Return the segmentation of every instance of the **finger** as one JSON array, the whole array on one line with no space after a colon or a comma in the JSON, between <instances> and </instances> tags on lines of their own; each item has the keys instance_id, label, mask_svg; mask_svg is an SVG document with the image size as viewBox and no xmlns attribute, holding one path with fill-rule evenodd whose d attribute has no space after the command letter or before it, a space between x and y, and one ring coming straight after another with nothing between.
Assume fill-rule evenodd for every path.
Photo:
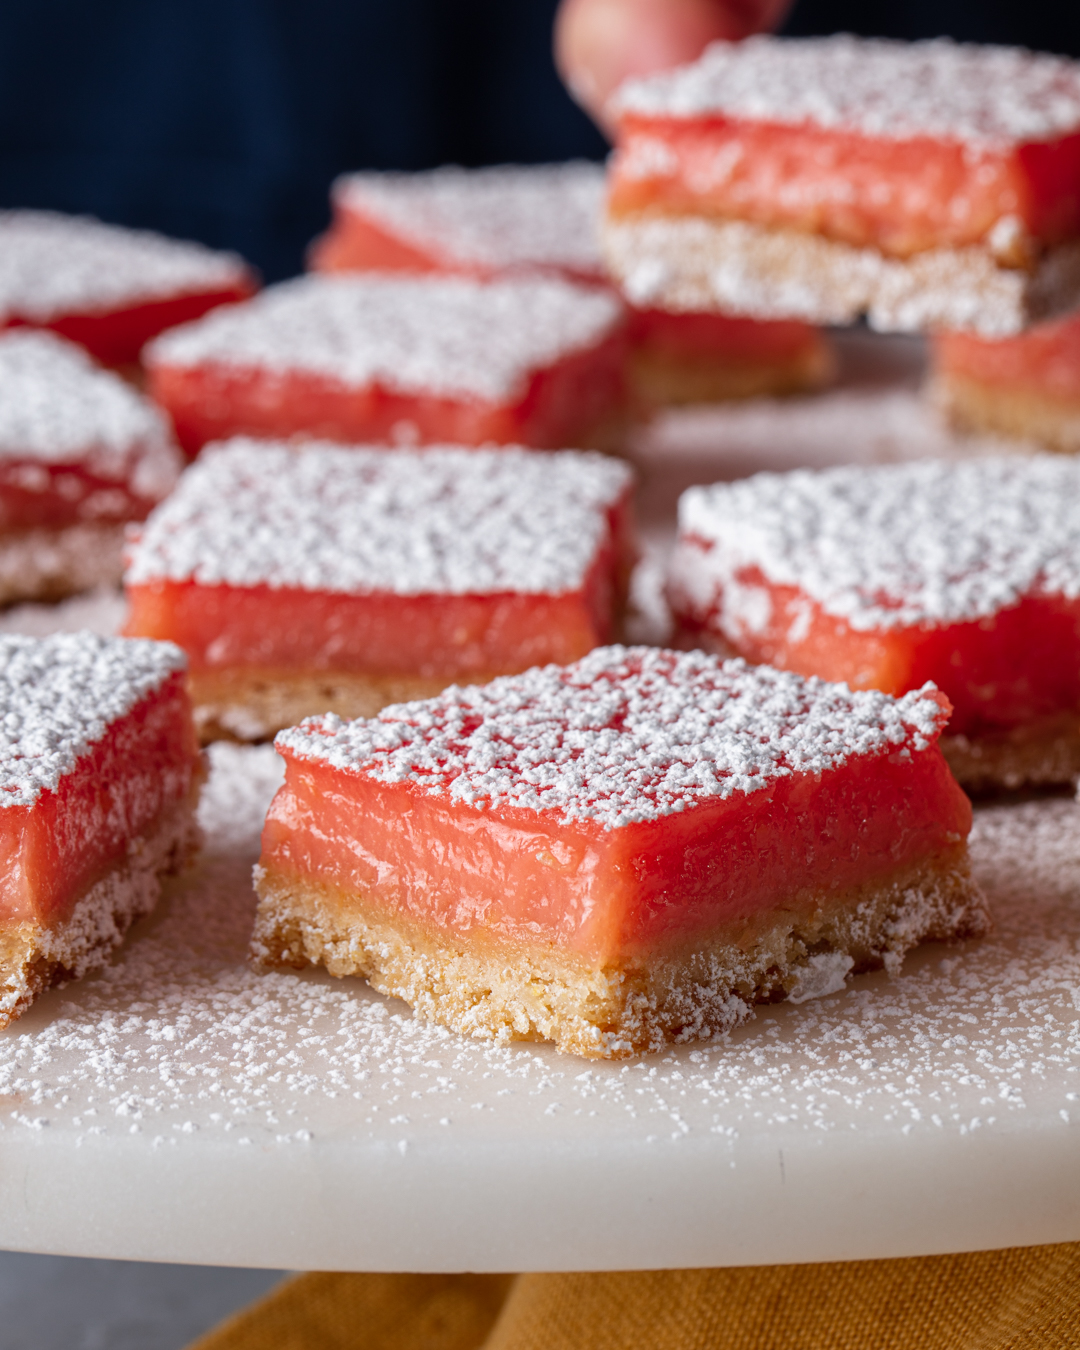
<instances>
[{"instance_id":1,"label":"finger","mask_svg":"<svg viewBox=\"0 0 1080 1350\"><path fill-rule=\"evenodd\" d=\"M735 40L776 26L786 11L791 0L562 0L555 22L555 59L561 75L576 100L602 124L604 106L612 93L626 78L669 68L695 59L710 42L719 39Z\"/></svg>"}]
</instances>

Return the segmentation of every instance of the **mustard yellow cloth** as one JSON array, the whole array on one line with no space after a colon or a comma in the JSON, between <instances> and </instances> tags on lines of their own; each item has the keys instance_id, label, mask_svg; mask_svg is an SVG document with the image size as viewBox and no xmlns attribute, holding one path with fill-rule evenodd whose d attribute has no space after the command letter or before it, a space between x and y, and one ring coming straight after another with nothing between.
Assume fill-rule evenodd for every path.
<instances>
[{"instance_id":1,"label":"mustard yellow cloth","mask_svg":"<svg viewBox=\"0 0 1080 1350\"><path fill-rule=\"evenodd\" d=\"M1080 1243L902 1260L690 1271L502 1276L456 1275L307 1274L287 1280L271 1294L195 1343L189 1350L1076 1350L1080 1345Z\"/></svg>"}]
</instances>

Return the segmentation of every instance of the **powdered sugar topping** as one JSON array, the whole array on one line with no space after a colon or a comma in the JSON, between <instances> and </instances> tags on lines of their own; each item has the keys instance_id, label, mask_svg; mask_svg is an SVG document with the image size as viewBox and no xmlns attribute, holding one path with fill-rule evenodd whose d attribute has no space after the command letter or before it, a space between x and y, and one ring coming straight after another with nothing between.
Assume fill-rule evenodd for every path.
<instances>
[{"instance_id":1,"label":"powdered sugar topping","mask_svg":"<svg viewBox=\"0 0 1080 1350\"><path fill-rule=\"evenodd\" d=\"M171 644L138 639L107 638L86 631L38 638L0 634L0 808L32 805L44 790L53 790L87 750L104 736L110 725L163 683L170 674L185 667L184 653Z\"/></svg>"},{"instance_id":2,"label":"powdered sugar topping","mask_svg":"<svg viewBox=\"0 0 1080 1350\"><path fill-rule=\"evenodd\" d=\"M565 822L592 820L609 829L677 813L703 801L756 791L775 779L799 773L822 773L855 756L925 748L939 733L946 717L931 685L897 700L875 691L853 693L846 686L694 653L616 646L598 649L569 667L545 666L476 687L452 687L436 698L386 708L376 719L347 722L333 715L308 720L278 735L278 748L386 783L412 783L425 792L483 810L509 807L554 812Z\"/></svg>"},{"instance_id":3,"label":"powdered sugar topping","mask_svg":"<svg viewBox=\"0 0 1080 1350\"><path fill-rule=\"evenodd\" d=\"M88 314L187 294L225 289L248 283L251 274L239 256L212 250L199 244L173 240L151 232L121 228L86 217L71 217L49 212L0 211L0 323L16 317L42 324L71 313Z\"/></svg>"},{"instance_id":4,"label":"powdered sugar topping","mask_svg":"<svg viewBox=\"0 0 1080 1350\"><path fill-rule=\"evenodd\" d=\"M1080 461L1039 454L1028 458L989 458L956 463L926 461L879 467L850 467L755 476L740 482L688 489L679 502L680 542L670 570L677 606L707 615L725 589L754 567L772 584L796 586L824 609L859 630L975 620L994 613L1034 591L1080 598ZM769 595L758 586L760 614L755 618L748 596L738 621L753 630L769 623Z\"/></svg>"},{"instance_id":5,"label":"powdered sugar topping","mask_svg":"<svg viewBox=\"0 0 1080 1350\"><path fill-rule=\"evenodd\" d=\"M181 462L162 415L153 404L119 377L96 366L80 348L46 332L19 329L0 335L0 461L38 461L45 464L76 464L97 477L128 483L136 494L158 500L175 484Z\"/></svg>"},{"instance_id":6,"label":"powdered sugar topping","mask_svg":"<svg viewBox=\"0 0 1080 1350\"><path fill-rule=\"evenodd\" d=\"M447 447L401 450L310 444L298 447L239 439L208 450L184 474L176 492L152 514L132 552L126 581L134 585L161 578L211 585L293 587L319 591L413 594L561 593L579 588L610 531L608 512L630 488L633 473L626 465L593 453Z\"/></svg>"},{"instance_id":7,"label":"powdered sugar topping","mask_svg":"<svg viewBox=\"0 0 1080 1350\"><path fill-rule=\"evenodd\" d=\"M1080 129L1080 62L1014 48L958 44L947 39L910 43L838 35L826 38L786 39L758 35L737 43L714 43L695 64L628 83L616 95L617 112L655 117L690 118L711 115L786 124L805 123L893 139L929 136L995 148L1054 138Z\"/></svg>"},{"instance_id":8,"label":"powdered sugar topping","mask_svg":"<svg viewBox=\"0 0 1080 1350\"><path fill-rule=\"evenodd\" d=\"M344 176L334 184L334 199L339 208L354 212L408 243L441 260L448 267L474 268L492 272L516 269L551 269L600 278L605 274L598 243L598 224L604 189L603 166L577 160L569 163L528 166L507 165L473 169L448 166L421 173L357 173Z\"/></svg>"},{"instance_id":9,"label":"powdered sugar topping","mask_svg":"<svg viewBox=\"0 0 1080 1350\"><path fill-rule=\"evenodd\" d=\"M364 274L304 277L270 288L246 304L219 309L198 322L175 329L153 342L148 356L152 364L189 367L210 363L274 373L304 371L354 387L380 386L399 393L503 400L524 393L531 373L603 340L620 322L623 308L613 294L551 278L527 277L480 282L465 278Z\"/></svg>"}]
</instances>

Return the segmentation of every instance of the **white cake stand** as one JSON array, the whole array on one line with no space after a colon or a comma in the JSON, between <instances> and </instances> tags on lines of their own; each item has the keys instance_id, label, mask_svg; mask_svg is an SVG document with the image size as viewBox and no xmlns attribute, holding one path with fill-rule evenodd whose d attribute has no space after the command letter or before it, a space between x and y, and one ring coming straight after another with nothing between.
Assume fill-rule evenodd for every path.
<instances>
[{"instance_id":1,"label":"white cake stand","mask_svg":"<svg viewBox=\"0 0 1080 1350\"><path fill-rule=\"evenodd\" d=\"M497 1049L415 1022L404 1005L376 997L361 981L251 972L243 961L253 905L249 879L263 813L278 779L273 751L218 747L202 813L210 838L202 860L101 975L49 995L0 1039L0 1248L78 1255L303 1269L460 1270L629 1269L890 1257L1080 1239L1080 806L1064 798L980 811L972 851L998 920L997 935L962 948L928 947L909 958L899 979L867 975L819 1002L768 1009L722 1044L599 1066L530 1044ZM811 404L766 405L674 419L641 440L653 574L679 487L753 466L970 451L948 441L905 387L863 384ZM115 622L116 605L28 612L7 622L40 631L60 623ZM663 616L644 576L640 622L662 637Z\"/></svg>"},{"instance_id":2,"label":"white cake stand","mask_svg":"<svg viewBox=\"0 0 1080 1350\"><path fill-rule=\"evenodd\" d=\"M203 813L210 835L206 857L102 975L48 996L0 1040L0 1247L67 1254L292 1268L395 1270L628 1269L879 1257L1080 1239L1080 804L1061 799L980 812L974 855L997 912L998 936L960 949L932 947L909 959L901 978L859 977L847 991L813 1003L767 1010L724 1044L602 1066L529 1045L498 1049L414 1021L405 1006L374 996L361 981L251 973L242 959L252 910L249 877L261 816L278 776L273 751L218 747Z\"/></svg>"}]
</instances>

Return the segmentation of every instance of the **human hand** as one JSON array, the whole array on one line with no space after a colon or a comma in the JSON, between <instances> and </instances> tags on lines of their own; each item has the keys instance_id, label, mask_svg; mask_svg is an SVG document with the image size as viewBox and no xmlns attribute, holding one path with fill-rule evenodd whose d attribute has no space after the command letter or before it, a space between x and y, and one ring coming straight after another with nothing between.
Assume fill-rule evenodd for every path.
<instances>
[{"instance_id":1,"label":"human hand","mask_svg":"<svg viewBox=\"0 0 1080 1350\"><path fill-rule=\"evenodd\" d=\"M602 127L605 104L618 85L629 76L648 74L694 60L710 42L719 39L735 40L776 27L783 18L792 0L562 0L554 23L556 67L574 97Z\"/></svg>"}]
</instances>

